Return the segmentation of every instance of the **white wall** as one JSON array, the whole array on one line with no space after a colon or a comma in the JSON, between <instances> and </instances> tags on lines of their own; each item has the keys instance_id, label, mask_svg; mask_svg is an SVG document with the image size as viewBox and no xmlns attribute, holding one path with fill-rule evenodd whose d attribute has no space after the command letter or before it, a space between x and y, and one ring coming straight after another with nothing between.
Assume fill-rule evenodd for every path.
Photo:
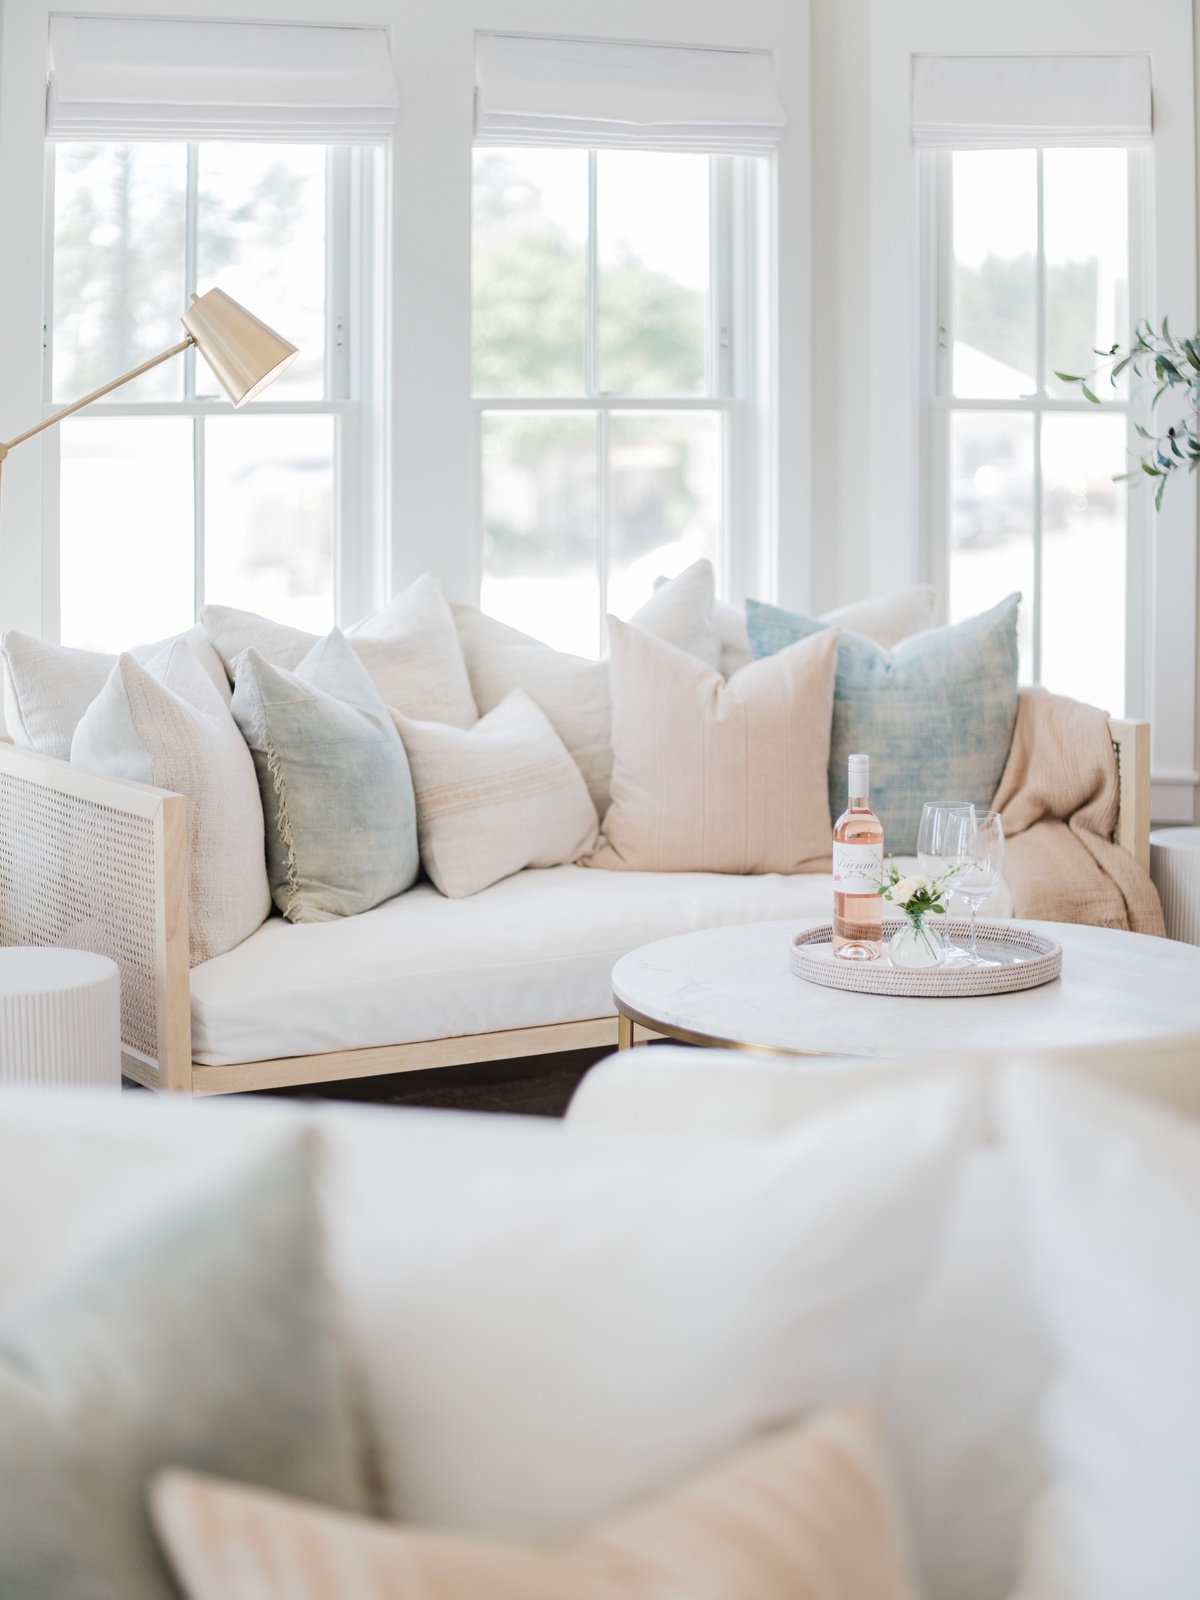
<instances>
[{"instance_id":1,"label":"white wall","mask_svg":"<svg viewBox=\"0 0 1200 1600\"><path fill-rule=\"evenodd\" d=\"M390 32L401 106L392 159L393 239L390 584L397 589L426 569L436 570L451 597L474 599L478 581L471 461L469 270L473 44L475 29L503 29L763 48L774 51L781 99L789 119L777 167L779 306L778 385L778 594L787 604L809 604L811 560L811 378L809 31L807 0L607 0L603 7L571 0L120 0L70 0L74 12L230 17L276 20L385 24ZM44 73L50 0L2 0L0 47L0 249L0 438L11 437L40 415ZM0 624L41 632L47 581L40 531L40 449L34 440L14 452L5 468L0 544Z\"/></svg>"}]
</instances>

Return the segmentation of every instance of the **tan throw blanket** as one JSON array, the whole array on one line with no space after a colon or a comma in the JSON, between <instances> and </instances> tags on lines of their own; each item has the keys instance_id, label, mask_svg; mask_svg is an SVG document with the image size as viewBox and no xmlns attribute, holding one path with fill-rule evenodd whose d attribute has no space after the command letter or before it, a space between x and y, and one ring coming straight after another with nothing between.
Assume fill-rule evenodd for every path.
<instances>
[{"instance_id":1,"label":"tan throw blanket","mask_svg":"<svg viewBox=\"0 0 1200 1600\"><path fill-rule=\"evenodd\" d=\"M1007 843L1007 874L1016 917L1088 924L1165 936L1161 904L1149 876L1134 858L1111 840L1118 813L1119 783L1107 716L1100 710L1036 687L1020 691L1013 743L992 807L1002 814Z\"/></svg>"}]
</instances>

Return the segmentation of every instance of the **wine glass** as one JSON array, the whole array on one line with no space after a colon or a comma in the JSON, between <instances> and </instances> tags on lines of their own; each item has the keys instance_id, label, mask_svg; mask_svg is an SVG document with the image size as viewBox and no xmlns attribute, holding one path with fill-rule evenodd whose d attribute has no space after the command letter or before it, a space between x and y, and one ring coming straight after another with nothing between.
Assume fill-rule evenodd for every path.
<instances>
[{"instance_id":1,"label":"wine glass","mask_svg":"<svg viewBox=\"0 0 1200 1600\"><path fill-rule=\"evenodd\" d=\"M918 832L917 853L921 872L930 881L945 880L956 858L954 848L948 844L948 833L953 816L963 811L974 812L973 805L963 802L930 801L924 804ZM966 963L969 958L967 952L946 939L947 964Z\"/></svg>"},{"instance_id":2,"label":"wine glass","mask_svg":"<svg viewBox=\"0 0 1200 1600\"><path fill-rule=\"evenodd\" d=\"M949 886L970 903L970 961L975 966L991 965L979 958L977 946L977 909L1002 881L1005 865L1005 849L1003 825L999 813L963 806L953 811L946 825L945 842L952 861L946 878Z\"/></svg>"}]
</instances>

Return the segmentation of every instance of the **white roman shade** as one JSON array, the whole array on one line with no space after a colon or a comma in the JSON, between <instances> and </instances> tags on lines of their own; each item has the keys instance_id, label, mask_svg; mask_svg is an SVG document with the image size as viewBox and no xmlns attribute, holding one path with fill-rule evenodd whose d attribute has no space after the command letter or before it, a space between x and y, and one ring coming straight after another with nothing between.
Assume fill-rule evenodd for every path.
<instances>
[{"instance_id":1,"label":"white roman shade","mask_svg":"<svg viewBox=\"0 0 1200 1600\"><path fill-rule=\"evenodd\" d=\"M786 120L776 89L772 59L767 52L532 37L482 33L476 36L476 142L482 144L530 144L595 148L634 148L748 155L768 154L780 141Z\"/></svg>"},{"instance_id":2,"label":"white roman shade","mask_svg":"<svg viewBox=\"0 0 1200 1600\"><path fill-rule=\"evenodd\" d=\"M1150 62L1146 55L1016 55L956 56L920 55L913 58L912 121L914 144L930 149L1033 148L1051 146L1145 146L1151 143L1152 117Z\"/></svg>"},{"instance_id":3,"label":"white roman shade","mask_svg":"<svg viewBox=\"0 0 1200 1600\"><path fill-rule=\"evenodd\" d=\"M91 17L51 17L47 137L52 140L266 140L282 142L369 143L386 139L396 121L397 93L384 29Z\"/></svg>"}]
</instances>

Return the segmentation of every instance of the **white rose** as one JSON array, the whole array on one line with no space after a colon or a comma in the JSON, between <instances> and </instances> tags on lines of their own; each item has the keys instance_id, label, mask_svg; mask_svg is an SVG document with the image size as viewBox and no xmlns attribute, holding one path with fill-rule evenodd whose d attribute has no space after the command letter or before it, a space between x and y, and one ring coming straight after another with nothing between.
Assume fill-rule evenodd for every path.
<instances>
[{"instance_id":1,"label":"white rose","mask_svg":"<svg viewBox=\"0 0 1200 1600\"><path fill-rule=\"evenodd\" d=\"M920 880L913 878L905 878L892 885L886 896L895 904L903 907L913 895L923 886Z\"/></svg>"}]
</instances>

